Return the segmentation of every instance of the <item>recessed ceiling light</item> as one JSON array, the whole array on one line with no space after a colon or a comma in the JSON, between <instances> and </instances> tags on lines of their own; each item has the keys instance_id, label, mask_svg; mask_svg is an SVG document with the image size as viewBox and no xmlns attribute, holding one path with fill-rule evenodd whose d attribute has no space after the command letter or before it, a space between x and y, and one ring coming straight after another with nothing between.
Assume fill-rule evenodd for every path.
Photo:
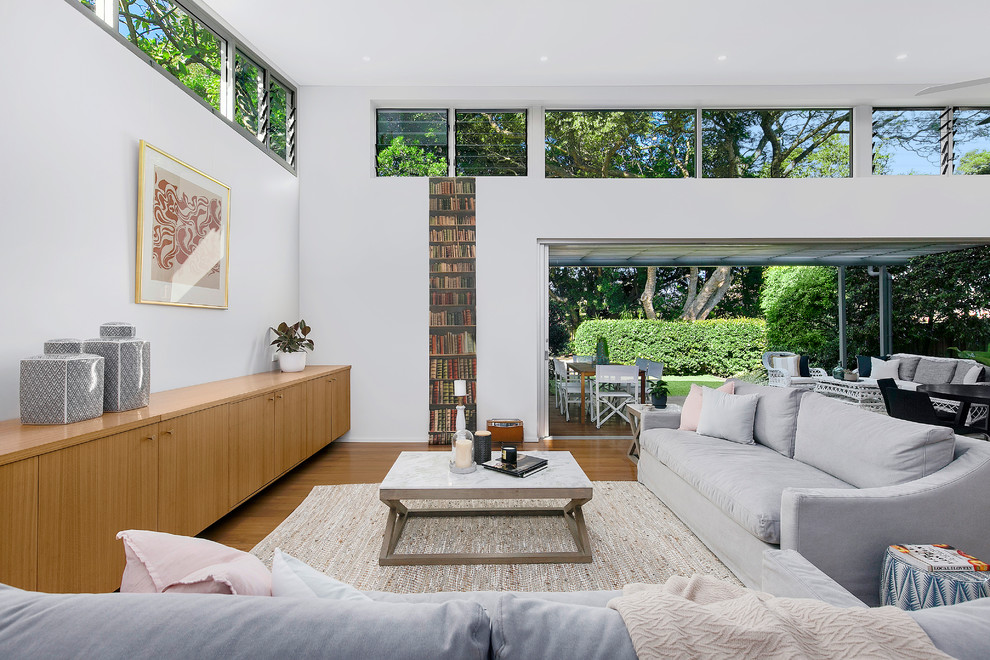
<instances>
[{"instance_id":1,"label":"recessed ceiling light","mask_svg":"<svg viewBox=\"0 0 990 660\"><path fill-rule=\"evenodd\" d=\"M538 59L542 62L547 62L549 58L545 55L543 55Z\"/></svg>"},{"instance_id":2,"label":"recessed ceiling light","mask_svg":"<svg viewBox=\"0 0 990 660\"><path fill-rule=\"evenodd\" d=\"M371 61L371 57L367 55L366 55L362 57L362 60L365 62L369 62Z\"/></svg>"},{"instance_id":3,"label":"recessed ceiling light","mask_svg":"<svg viewBox=\"0 0 990 660\"><path fill-rule=\"evenodd\" d=\"M717 58L718 61L726 61L727 59L727 55L719 55Z\"/></svg>"},{"instance_id":4,"label":"recessed ceiling light","mask_svg":"<svg viewBox=\"0 0 990 660\"><path fill-rule=\"evenodd\" d=\"M905 53L901 53L903 54L898 54L896 57L897 60L903 60L907 58L909 56Z\"/></svg>"}]
</instances>

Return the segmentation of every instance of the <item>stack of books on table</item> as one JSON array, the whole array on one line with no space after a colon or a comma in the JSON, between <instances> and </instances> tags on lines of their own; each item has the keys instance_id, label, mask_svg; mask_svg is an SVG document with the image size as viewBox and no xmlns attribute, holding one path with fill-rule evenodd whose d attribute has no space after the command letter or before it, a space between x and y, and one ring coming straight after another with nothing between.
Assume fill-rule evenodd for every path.
<instances>
[{"instance_id":1,"label":"stack of books on table","mask_svg":"<svg viewBox=\"0 0 990 660\"><path fill-rule=\"evenodd\" d=\"M969 571L985 571L990 570L990 565L949 545L941 544L906 544L890 546L890 550L902 561L922 570L930 572Z\"/></svg>"},{"instance_id":2,"label":"stack of books on table","mask_svg":"<svg viewBox=\"0 0 990 660\"><path fill-rule=\"evenodd\" d=\"M503 462L499 457L481 465L485 468L518 477L525 477L546 468L548 464L547 459L524 455L519 455L517 461L514 465Z\"/></svg>"}]
</instances>

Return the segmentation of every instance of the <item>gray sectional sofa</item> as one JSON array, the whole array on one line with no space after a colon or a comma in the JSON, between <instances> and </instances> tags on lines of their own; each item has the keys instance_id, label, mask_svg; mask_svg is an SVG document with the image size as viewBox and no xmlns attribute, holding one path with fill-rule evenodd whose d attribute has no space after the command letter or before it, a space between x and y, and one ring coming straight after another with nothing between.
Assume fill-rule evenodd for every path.
<instances>
[{"instance_id":1,"label":"gray sectional sofa","mask_svg":"<svg viewBox=\"0 0 990 660\"><path fill-rule=\"evenodd\" d=\"M754 427L755 444L743 444L669 428L652 428L650 414L643 415L638 478L682 519L747 586L759 587L764 550L781 548L795 550L867 605L878 605L882 557L888 544L946 542L982 558L990 555L990 443L953 435L950 429L912 423L857 409L815 393L789 388L774 388L736 381L736 394L759 394Z\"/></svg>"},{"instance_id":2,"label":"gray sectional sofa","mask_svg":"<svg viewBox=\"0 0 990 660\"><path fill-rule=\"evenodd\" d=\"M114 659L147 657L216 658L365 658L515 660L566 658L586 660L636 660L635 651L619 612L605 607L618 591L559 593L503 593L491 592L408 594L368 593L372 601L282 598L191 594L41 594L0 586L0 657L12 659L66 657ZM939 649L961 660L984 659L990 648L990 598L974 602L909 613ZM817 599L841 607L863 607L862 603L793 551L768 552L764 564L764 590L780 596Z\"/></svg>"}]
</instances>

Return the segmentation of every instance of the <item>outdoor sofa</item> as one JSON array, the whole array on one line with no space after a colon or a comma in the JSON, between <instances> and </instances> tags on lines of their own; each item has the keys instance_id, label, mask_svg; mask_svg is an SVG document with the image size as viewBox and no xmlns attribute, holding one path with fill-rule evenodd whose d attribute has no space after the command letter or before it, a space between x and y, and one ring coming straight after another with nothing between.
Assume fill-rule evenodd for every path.
<instances>
[{"instance_id":1,"label":"outdoor sofa","mask_svg":"<svg viewBox=\"0 0 990 660\"><path fill-rule=\"evenodd\" d=\"M791 388L773 388L734 380L736 395L758 394L752 445L670 428L653 428L668 423L662 416L643 414L638 478L668 506L747 586L759 587L763 552L777 548L797 550L837 583L868 605L878 605L882 558L888 545L899 543L948 543L980 557L990 557L990 443L954 435L949 428L921 425L862 410L812 392Z\"/></svg>"},{"instance_id":2,"label":"outdoor sofa","mask_svg":"<svg viewBox=\"0 0 990 660\"><path fill-rule=\"evenodd\" d=\"M636 654L621 615L605 605L621 591L562 592L558 593L482 592L411 594L366 592L371 601L184 594L44 594L0 586L0 656L7 658L73 657L125 658L144 657L233 658L319 657L364 658L518 660L541 658L580 658L584 660L636 660ZM972 602L908 613L939 649L961 660L985 658L990 637L990 598ZM859 601L796 552L767 552L764 568L764 590L779 596L816 599L840 607L863 607Z\"/></svg>"}]
</instances>

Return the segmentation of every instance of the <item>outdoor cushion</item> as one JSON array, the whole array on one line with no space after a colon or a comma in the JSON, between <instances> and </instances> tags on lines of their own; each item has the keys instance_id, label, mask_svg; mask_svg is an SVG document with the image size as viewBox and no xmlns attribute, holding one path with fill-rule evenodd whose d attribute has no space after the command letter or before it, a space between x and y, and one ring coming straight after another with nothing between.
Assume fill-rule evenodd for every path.
<instances>
[{"instance_id":1,"label":"outdoor cushion","mask_svg":"<svg viewBox=\"0 0 990 660\"><path fill-rule=\"evenodd\" d=\"M849 484L806 464L786 458L770 448L759 445L745 445L673 429L655 429L641 436L642 451L650 453L750 533L767 543L776 544L780 543L780 512L782 491L786 488L853 488Z\"/></svg>"},{"instance_id":2,"label":"outdoor cushion","mask_svg":"<svg viewBox=\"0 0 990 660\"><path fill-rule=\"evenodd\" d=\"M803 400L799 411L794 458L826 472L859 488L895 485L925 477L947 466L953 459L955 437L951 428L926 425L892 418L873 412L852 407L819 394L809 393Z\"/></svg>"},{"instance_id":3,"label":"outdoor cushion","mask_svg":"<svg viewBox=\"0 0 990 660\"><path fill-rule=\"evenodd\" d=\"M745 395L723 393L716 390L703 391L702 405L697 432L700 434L744 444L753 444L754 421L759 395L755 394Z\"/></svg>"},{"instance_id":4,"label":"outdoor cushion","mask_svg":"<svg viewBox=\"0 0 990 660\"><path fill-rule=\"evenodd\" d=\"M922 358L919 363L912 380L917 383L922 384L942 384L949 383L952 379L957 367L956 360L934 360Z\"/></svg>"},{"instance_id":5,"label":"outdoor cushion","mask_svg":"<svg viewBox=\"0 0 990 660\"><path fill-rule=\"evenodd\" d=\"M956 361L956 369L950 382L954 384L963 384L967 382L966 378L970 371L973 371L973 376L976 377L978 372L982 372L982 366L973 360L962 359Z\"/></svg>"},{"instance_id":6,"label":"outdoor cushion","mask_svg":"<svg viewBox=\"0 0 990 660\"><path fill-rule=\"evenodd\" d=\"M771 363L774 368L779 369L791 376L800 376L800 356L794 355L789 356L775 356L771 358Z\"/></svg>"},{"instance_id":7,"label":"outdoor cushion","mask_svg":"<svg viewBox=\"0 0 990 660\"><path fill-rule=\"evenodd\" d=\"M799 369L799 376L803 378L809 378L811 377L809 360L809 356L805 355L800 356Z\"/></svg>"},{"instance_id":8,"label":"outdoor cushion","mask_svg":"<svg viewBox=\"0 0 990 660\"><path fill-rule=\"evenodd\" d=\"M921 360L922 356L907 354L893 354L890 359L900 361L899 372L898 378L901 380L913 381L917 367Z\"/></svg>"},{"instance_id":9,"label":"outdoor cushion","mask_svg":"<svg viewBox=\"0 0 990 660\"><path fill-rule=\"evenodd\" d=\"M756 442L767 446L789 458L793 456L795 435L797 423L797 416L801 398L807 392L801 389L768 387L733 379L735 393L744 395L758 394L759 398L754 421L754 438Z\"/></svg>"},{"instance_id":10,"label":"outdoor cushion","mask_svg":"<svg viewBox=\"0 0 990 660\"><path fill-rule=\"evenodd\" d=\"M981 382L984 375L984 368L980 365L973 365L963 377L962 384L975 384Z\"/></svg>"},{"instance_id":11,"label":"outdoor cushion","mask_svg":"<svg viewBox=\"0 0 990 660\"><path fill-rule=\"evenodd\" d=\"M893 359L886 361L879 360L878 358L871 358L871 369L870 377L875 379L890 378L897 379L900 369L900 361Z\"/></svg>"}]
</instances>

